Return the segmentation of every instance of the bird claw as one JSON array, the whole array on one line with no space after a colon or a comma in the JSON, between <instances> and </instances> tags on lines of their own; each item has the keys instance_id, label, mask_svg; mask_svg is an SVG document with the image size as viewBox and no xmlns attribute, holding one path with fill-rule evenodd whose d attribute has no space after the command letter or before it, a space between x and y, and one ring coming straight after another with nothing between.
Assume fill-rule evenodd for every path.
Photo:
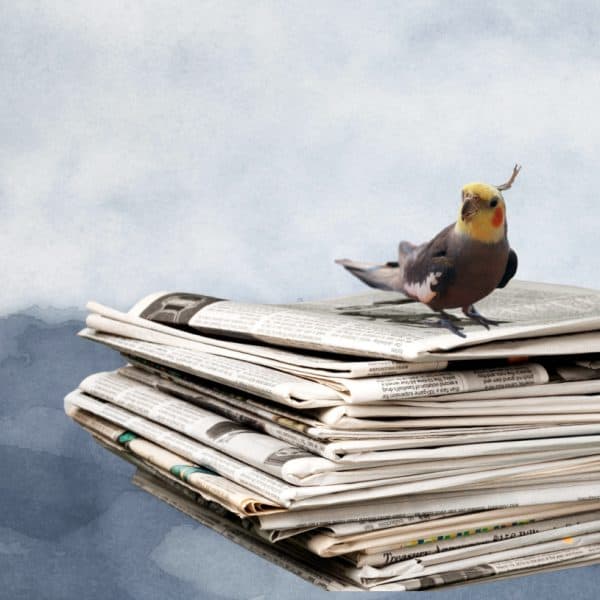
<instances>
[{"instance_id":1,"label":"bird claw","mask_svg":"<svg viewBox=\"0 0 600 600\"><path fill-rule=\"evenodd\" d=\"M466 338L466 334L461 330L465 329L455 323L447 316L443 316L433 323L433 326L446 328L451 332L458 336L462 338Z\"/></svg>"},{"instance_id":2,"label":"bird claw","mask_svg":"<svg viewBox=\"0 0 600 600\"><path fill-rule=\"evenodd\" d=\"M465 311L463 308L463 313L468 317L479 324L483 326L489 330L490 326L498 326L501 322L489 319L480 314L475 308L475 307L471 305Z\"/></svg>"}]
</instances>

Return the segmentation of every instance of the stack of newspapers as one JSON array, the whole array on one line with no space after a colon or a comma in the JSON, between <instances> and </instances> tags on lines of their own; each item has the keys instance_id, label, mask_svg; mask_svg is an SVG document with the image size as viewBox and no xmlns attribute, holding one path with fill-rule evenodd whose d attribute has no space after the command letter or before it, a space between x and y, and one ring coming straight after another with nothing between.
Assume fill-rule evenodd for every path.
<instances>
[{"instance_id":1,"label":"stack of newspapers","mask_svg":"<svg viewBox=\"0 0 600 600\"><path fill-rule=\"evenodd\" d=\"M133 483L239 544L328 590L414 590L485 581L600 562L600 291L514 281L477 305L483 314L501 322L490 330L462 318L463 337L438 327L433 312L397 293L377 292L331 300L283 305L248 304L192 294L157 293L139 302L127 314L93 302L82 336L121 352L127 364L117 371L91 374L65 400L65 412L101 444L137 467Z\"/></svg>"}]
</instances>

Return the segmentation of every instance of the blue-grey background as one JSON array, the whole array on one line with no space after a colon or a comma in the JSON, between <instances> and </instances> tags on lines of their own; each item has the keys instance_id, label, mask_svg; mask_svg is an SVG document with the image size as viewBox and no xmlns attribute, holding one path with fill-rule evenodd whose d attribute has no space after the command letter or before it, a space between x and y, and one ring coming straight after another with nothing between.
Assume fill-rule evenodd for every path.
<instances>
[{"instance_id":1,"label":"blue-grey background","mask_svg":"<svg viewBox=\"0 0 600 600\"><path fill-rule=\"evenodd\" d=\"M520 254L520 278L596 286L600 209L596 192L600 149L600 5L596 2L341 2L54 2L0 2L0 255L4 256L0 297L0 596L8 598L303 598L320 594L307 584L224 541L130 485L131 468L99 449L62 415L62 397L86 375L121 363L112 353L75 338L85 301L92 298L123 308L146 293L160 289L199 291L222 297L273 302L348 293L362 288L332 262L335 257L393 260L398 239L423 241L455 218L461 185L472 180L504 182L516 160L525 165L514 189L506 194L511 242ZM448 592L448 597L594 597L600 579L598 567Z\"/></svg>"}]
</instances>

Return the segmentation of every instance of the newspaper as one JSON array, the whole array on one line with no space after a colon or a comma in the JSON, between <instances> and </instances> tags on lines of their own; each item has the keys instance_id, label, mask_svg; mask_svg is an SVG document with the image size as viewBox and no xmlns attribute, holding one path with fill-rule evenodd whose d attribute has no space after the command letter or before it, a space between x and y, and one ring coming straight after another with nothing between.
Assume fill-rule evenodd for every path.
<instances>
[{"instance_id":1,"label":"newspaper","mask_svg":"<svg viewBox=\"0 0 600 600\"><path fill-rule=\"evenodd\" d=\"M282 406L276 405L195 379L193 380L184 373L147 362L131 359L139 368L125 367L119 371L123 374L203 406L203 402L219 413L223 404L232 405L220 413L234 419L237 412L252 414L252 426L260 429L260 420L272 422L284 429L281 433L283 439L334 460L363 461L362 456L348 457L348 454L365 454L365 461L370 462L370 451L429 446L439 446L479 442L595 434L600 433L600 424L560 425L545 425L462 427L410 430L404 429L396 431L385 421L391 430L375 429L366 429L362 419L357 429L335 429L304 413L295 412ZM277 429L267 431L276 438ZM317 445L310 446L313 440L317 441ZM149 372L159 377L150 377Z\"/></svg>"},{"instance_id":2,"label":"newspaper","mask_svg":"<svg viewBox=\"0 0 600 600\"><path fill-rule=\"evenodd\" d=\"M394 461L398 461L403 456L395 452L388 452L403 447L415 446L409 440L401 439L395 444L389 440L383 445L380 440L366 440L358 443L354 441L355 447L349 446L353 453L347 453L342 442L325 443L315 440L294 429L285 428L286 422L273 413L263 411L249 410L247 399L241 396L204 386L184 387L164 378L137 368L127 367L117 371L123 375L198 406L225 416L230 419L310 452L343 464L364 465ZM565 441L568 447L578 438L572 436L578 432L568 429L564 438L554 440L554 448L560 448ZM560 437L560 427L545 432L547 436ZM453 439L454 444L473 443L479 439ZM423 439L421 444L431 446L431 440ZM600 424L596 431L590 433L600 433Z\"/></svg>"},{"instance_id":3,"label":"newspaper","mask_svg":"<svg viewBox=\"0 0 600 600\"><path fill-rule=\"evenodd\" d=\"M477 346L473 346L457 349L451 351L431 352L427 354L428 360L440 360L463 361L498 359L509 357L568 356L595 353L600 353L600 332L596 331L581 333L573 333L532 338L500 341L485 343Z\"/></svg>"},{"instance_id":4,"label":"newspaper","mask_svg":"<svg viewBox=\"0 0 600 600\"><path fill-rule=\"evenodd\" d=\"M293 510L275 514L258 516L261 528L265 530L276 529L280 530L304 527L322 527L334 523L349 523L364 520L390 519L399 517L422 516L491 510L510 507L540 505L550 503L571 503L571 511L576 502L582 507L580 512L600 509L600 482L591 481L568 484L534 486L527 488L512 488L508 485L500 490L465 490L408 496L399 498L371 500L349 505L332 505L323 507Z\"/></svg>"},{"instance_id":5,"label":"newspaper","mask_svg":"<svg viewBox=\"0 0 600 600\"><path fill-rule=\"evenodd\" d=\"M366 551L378 553L394 548L412 546L446 537L455 538L459 534L463 536L473 535L484 528L502 528L512 526L518 522L540 521L572 514L569 504L559 504L541 509L539 507L522 507L501 509L461 515L455 515L425 523L411 524L394 527L381 531L368 532L340 538L324 533L307 533L299 536L309 550L323 557L337 556L351 552Z\"/></svg>"},{"instance_id":6,"label":"newspaper","mask_svg":"<svg viewBox=\"0 0 600 600\"><path fill-rule=\"evenodd\" d=\"M600 412L581 412L576 411L572 414L561 413L522 415L502 415L470 416L435 418L411 418L403 419L397 418L392 421L380 419L371 419L363 417L355 418L346 416L343 410L332 410L319 413L320 419L325 423L340 429L354 430L363 428L370 430L382 429L389 430L427 428L425 429L459 427L481 427L485 426L536 425L581 424L590 423L594 424L600 422Z\"/></svg>"},{"instance_id":7,"label":"newspaper","mask_svg":"<svg viewBox=\"0 0 600 600\"><path fill-rule=\"evenodd\" d=\"M274 510L282 509L263 497L219 475L215 472L199 466L142 438L131 432L83 410L72 408L69 415L72 419L92 434L110 443L120 451L120 455L129 452L160 471L167 478L171 477L180 480L182 484L201 494L205 499L217 502L232 512L244 516L250 516Z\"/></svg>"},{"instance_id":8,"label":"newspaper","mask_svg":"<svg viewBox=\"0 0 600 600\"><path fill-rule=\"evenodd\" d=\"M280 478L296 485L339 483L389 479L399 481L408 481L408 476L421 473L466 473L499 466L534 463L600 452L599 436L584 436L563 438L559 441L553 439L527 440L503 443L474 444L443 449L400 450L388 453L369 469L352 470L327 459L319 458L308 452L214 413L116 373L99 373L86 378L80 385L80 389L88 394L107 401L180 432ZM377 465L387 459L397 464L386 467Z\"/></svg>"},{"instance_id":9,"label":"newspaper","mask_svg":"<svg viewBox=\"0 0 600 600\"><path fill-rule=\"evenodd\" d=\"M88 327L103 332L158 343L196 349L207 352L254 362L293 372L317 375L338 375L347 378L425 371L445 368L448 360L472 360L498 358L503 359L508 356L559 356L581 354L583 348L586 353L600 353L600 333L596 331L485 343L447 352L431 352L419 356L419 364L388 360L352 360L347 355L335 358L298 353L284 348L236 342L202 335L141 318L132 312L124 313L95 302L88 302L87 307L91 312L87 321Z\"/></svg>"},{"instance_id":10,"label":"newspaper","mask_svg":"<svg viewBox=\"0 0 600 600\"><path fill-rule=\"evenodd\" d=\"M402 417L413 417L481 415L508 415L531 414L563 414L589 412L600 412L600 395L581 395L577 396L568 396L524 398L516 401L512 399L508 400L499 399L446 402L426 401L397 403L389 406L378 405L374 406L355 405L348 407L346 414L353 417L372 416L371 412L382 410L375 416Z\"/></svg>"},{"instance_id":11,"label":"newspaper","mask_svg":"<svg viewBox=\"0 0 600 600\"><path fill-rule=\"evenodd\" d=\"M114 372L105 372L92 375L83 380L79 386L82 391L99 399L113 403L134 413L157 422L280 478L295 484L301 484L309 476L332 471L338 468L332 461L315 456L305 450L281 441L192 404Z\"/></svg>"},{"instance_id":12,"label":"newspaper","mask_svg":"<svg viewBox=\"0 0 600 600\"><path fill-rule=\"evenodd\" d=\"M407 544L401 547L383 551L379 553L365 553L359 552L346 555L345 559L353 564L360 576L379 577L391 576L396 574L396 564L415 559L437 555L441 556L440 560L450 552L456 550L465 550L480 553L494 544L506 540L514 541L517 545L529 543L529 536L548 531L553 532L561 528L591 521L597 521L600 517L600 511L578 512L576 507L573 512L565 516L534 521L501 528L483 528L479 531L467 536L446 537L415 544Z\"/></svg>"},{"instance_id":13,"label":"newspaper","mask_svg":"<svg viewBox=\"0 0 600 600\"><path fill-rule=\"evenodd\" d=\"M151 343L85 329L79 334L83 337L97 341L124 353L176 369L297 408L311 409L344 404L386 401L470 392L540 385L548 381L548 375L544 367L535 363L490 369L433 372L354 379L301 377L259 365L230 358L177 347Z\"/></svg>"},{"instance_id":14,"label":"newspaper","mask_svg":"<svg viewBox=\"0 0 600 600\"><path fill-rule=\"evenodd\" d=\"M170 395L183 399L195 405L227 417L233 420L313 453L336 461L339 456L328 451L328 445L302 433L302 428L288 428L271 412L260 410L249 410L248 398L229 390L221 389L201 383L187 382L170 374L162 373L155 369L149 370L146 364L143 369L130 366L119 369L120 374ZM176 381L187 384L181 386Z\"/></svg>"},{"instance_id":15,"label":"newspaper","mask_svg":"<svg viewBox=\"0 0 600 600\"><path fill-rule=\"evenodd\" d=\"M476 468L446 472L440 476L428 474L394 477L373 482L369 479L347 483L295 486L270 476L246 463L240 462L176 432L112 404L102 402L78 392L72 392L65 400L67 406L74 405L124 427L153 442L202 466L207 467L236 482L255 491L283 506L308 507L324 506L339 502L360 502L371 499L413 494L455 487L463 487L486 481L498 481L528 474L532 482L549 470L572 469L578 465L583 466L595 460L593 456L528 464L519 464L480 471ZM329 474L333 479L340 475L342 481L351 481L356 478L354 472L346 480L342 471ZM314 457L314 461L324 461L318 457Z\"/></svg>"},{"instance_id":16,"label":"newspaper","mask_svg":"<svg viewBox=\"0 0 600 600\"><path fill-rule=\"evenodd\" d=\"M431 325L436 316L398 294L371 293L358 297L286 306L253 305L188 294L156 294L138 303L128 314L93 303L83 336L115 348L136 366L91 376L65 399L65 410L102 445L142 469L136 477L148 490L219 528L225 535L329 589L406 590L456 584L600 561L600 443L600 292L517 282L487 298L478 309L503 323L489 330L468 321L465 339ZM447 361L502 357L490 365L448 368ZM565 351L578 356L566 361L550 357Z\"/></svg>"},{"instance_id":17,"label":"newspaper","mask_svg":"<svg viewBox=\"0 0 600 600\"><path fill-rule=\"evenodd\" d=\"M387 528L395 525L411 523L426 522L440 517L437 515L430 515L426 516L421 516L403 517L384 520L364 521L353 523L338 523L329 525L325 528L318 528L322 531L326 531L336 535L341 534L340 531L348 534ZM260 536L273 542L276 542L282 539L289 539L300 534L318 529L314 527L308 527L295 529L271 530L263 530L257 522L255 528Z\"/></svg>"},{"instance_id":18,"label":"newspaper","mask_svg":"<svg viewBox=\"0 0 600 600\"><path fill-rule=\"evenodd\" d=\"M209 469L259 494L281 506L288 506L292 503L295 488L261 471L205 446L194 442L164 427L141 418L124 410L109 404L100 402L79 392L72 392L65 397L65 409L68 414L71 406L75 406L125 428L172 452L190 460L202 467Z\"/></svg>"},{"instance_id":19,"label":"newspaper","mask_svg":"<svg viewBox=\"0 0 600 600\"><path fill-rule=\"evenodd\" d=\"M213 529L232 541L261 556L316 585L332 591L346 591L364 589L369 586L348 581L345 576L347 571L342 564L332 559L324 561L309 555L295 544L288 544L285 540L274 546L261 540L250 530L244 528L227 516L210 509L208 505L195 502L183 494L171 483L166 483L139 470L134 477L134 483L155 496L187 514L201 523ZM463 581L464 577L446 575L434 578L406 580L400 583L394 582L370 587L372 591L384 590L397 591L432 587L431 583L443 584L444 580L448 582ZM557 560L540 559L537 554L527 558L527 572L551 569ZM594 553L585 552L580 556L557 563L563 566L589 564L594 558ZM502 574L511 574L506 560L505 568L501 570ZM492 574L485 575L489 577L495 576L496 571L492 569ZM511 566L521 566L523 562L515 565L513 558Z\"/></svg>"},{"instance_id":20,"label":"newspaper","mask_svg":"<svg viewBox=\"0 0 600 600\"><path fill-rule=\"evenodd\" d=\"M370 591L413 591L427 589L459 582L471 582L486 578L509 573L516 573L525 574L533 570L558 564L565 566L570 564L577 565L581 559L586 559L586 564L600 560L600 543L592 543L588 545L578 545L584 541L573 538L573 542L566 542L562 545L562 549L539 554L534 554L520 558L501 560L479 564L474 567L441 572L434 575L374 586ZM575 547L568 547L571 543L575 544Z\"/></svg>"},{"instance_id":21,"label":"newspaper","mask_svg":"<svg viewBox=\"0 0 600 600\"><path fill-rule=\"evenodd\" d=\"M548 374L542 365L533 363L523 365L491 368L468 369L401 375L396 375L358 379L327 378L320 381L337 389L346 403L357 404L398 401L407 399L426 398L464 393L486 391L546 384L549 379Z\"/></svg>"},{"instance_id":22,"label":"newspaper","mask_svg":"<svg viewBox=\"0 0 600 600\"><path fill-rule=\"evenodd\" d=\"M427 474L411 477L404 476L380 482L376 486L369 480L344 484L307 486L298 487L275 478L247 464L238 461L160 425L114 405L96 400L79 392L73 392L65 398L65 405L68 412L70 405L76 406L124 427L153 442L202 466L210 469L242 485L283 506L301 506L307 502L313 505L325 505L337 502L340 493L352 491L358 500L374 498L381 494L394 495L402 492L405 486L434 488L438 485L445 486L448 478L430 481ZM494 477L485 472L479 477L469 472L467 476L486 479ZM525 465L524 470L540 471L540 466ZM453 475L449 483L462 480ZM414 478L414 483L397 483L401 481L412 482Z\"/></svg>"},{"instance_id":23,"label":"newspaper","mask_svg":"<svg viewBox=\"0 0 600 600\"><path fill-rule=\"evenodd\" d=\"M87 316L86 323L87 327L98 332L218 355L254 363L288 372L323 377L336 376L346 378L358 378L394 374L422 372L445 369L448 363L442 359L429 362L404 362L388 360L370 360L343 356L333 357L295 352L288 349L211 338L160 324L109 308L91 301L87 307L95 312Z\"/></svg>"},{"instance_id":24,"label":"newspaper","mask_svg":"<svg viewBox=\"0 0 600 600\"><path fill-rule=\"evenodd\" d=\"M555 423L589 423L600 422L600 395L593 396L574 396L558 397L557 401L549 397L540 399L536 402L525 399L517 404L513 401L501 402L445 403L396 404L392 406L365 406L357 405L320 410L317 414L321 422L333 426L348 427L365 427L374 423L381 418L393 418L397 429L420 427L451 427L456 424L460 426L497 425ZM367 420L355 424L354 419Z\"/></svg>"},{"instance_id":25,"label":"newspaper","mask_svg":"<svg viewBox=\"0 0 600 600\"><path fill-rule=\"evenodd\" d=\"M322 302L291 305L260 305L229 301L202 295L158 292L141 300L130 311L131 315L173 326L189 327L209 336L223 336L305 349L398 360L424 359L429 351L445 351L503 339L525 338L592 331L600 328L600 294L592 290L546 284L514 281L505 288L497 290L478 304L479 310L501 321L501 325L488 330L468 320L464 321L466 339L434 326L435 316L422 305L396 293L376 292Z\"/></svg>"},{"instance_id":26,"label":"newspaper","mask_svg":"<svg viewBox=\"0 0 600 600\"><path fill-rule=\"evenodd\" d=\"M586 395L591 394L600 394L600 379L592 379L590 380L568 381L551 381L545 384L537 385L530 385L522 387L516 386L508 388L498 388L491 390L485 390L474 392L468 392L436 396L435 402L471 400L474 399L480 400L495 399L516 399L555 396Z\"/></svg>"},{"instance_id":27,"label":"newspaper","mask_svg":"<svg viewBox=\"0 0 600 600\"><path fill-rule=\"evenodd\" d=\"M121 337L97 333L85 328L79 335L88 339L102 343L127 355L132 355L218 383L297 408L315 408L335 405L343 403L339 393L327 386L284 372L254 364L225 357L178 348L129 339Z\"/></svg>"},{"instance_id":28,"label":"newspaper","mask_svg":"<svg viewBox=\"0 0 600 600\"><path fill-rule=\"evenodd\" d=\"M600 511L596 511L579 515L567 515L561 518L541 521L527 524L528 531L537 530L527 535L515 536L513 527L510 534L501 530L496 532L497 539L488 544L478 544L474 546L457 548L449 550L442 554L426 556L417 559L418 564L425 569L430 569L436 565L446 564L456 561L453 567L463 568L465 564L460 565L456 562L480 557L483 553L489 558L492 553L495 559L501 558L497 553L530 547L535 546L536 553L543 549L540 544L560 540L564 542L564 538L579 536L600 532ZM564 524L557 527L561 520Z\"/></svg>"},{"instance_id":29,"label":"newspaper","mask_svg":"<svg viewBox=\"0 0 600 600\"><path fill-rule=\"evenodd\" d=\"M449 552L442 556L432 557L440 562L436 563L425 558L399 563L395 566L396 573L387 575L378 573L375 569L367 569L361 570L349 569L345 570L345 574L356 580L359 584L370 586L420 577L430 577L444 572L466 570L480 565L498 561L514 560L550 552L562 551L566 546L578 547L594 544L600 544L600 522L596 521L560 528L559 530L534 534L525 539L514 539L491 544L489 548L481 548L471 549L470 553L478 552L480 553L462 559L451 556L454 552Z\"/></svg>"}]
</instances>

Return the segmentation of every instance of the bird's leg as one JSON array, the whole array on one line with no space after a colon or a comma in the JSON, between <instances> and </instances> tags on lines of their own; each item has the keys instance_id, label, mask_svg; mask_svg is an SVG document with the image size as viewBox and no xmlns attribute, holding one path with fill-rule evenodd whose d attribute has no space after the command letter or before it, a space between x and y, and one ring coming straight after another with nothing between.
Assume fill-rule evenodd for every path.
<instances>
[{"instance_id":1,"label":"bird's leg","mask_svg":"<svg viewBox=\"0 0 600 600\"><path fill-rule=\"evenodd\" d=\"M485 327L489 330L489 325L497 326L500 322L489 319L480 314L474 306L475 305L470 305L467 307L463 307L462 311L466 316L480 324Z\"/></svg>"},{"instance_id":2,"label":"bird's leg","mask_svg":"<svg viewBox=\"0 0 600 600\"><path fill-rule=\"evenodd\" d=\"M454 322L458 319L452 315L442 310L439 311L440 317L433 325L438 327L442 327L447 329L459 337L466 338L466 336L462 330L465 329Z\"/></svg>"}]
</instances>

